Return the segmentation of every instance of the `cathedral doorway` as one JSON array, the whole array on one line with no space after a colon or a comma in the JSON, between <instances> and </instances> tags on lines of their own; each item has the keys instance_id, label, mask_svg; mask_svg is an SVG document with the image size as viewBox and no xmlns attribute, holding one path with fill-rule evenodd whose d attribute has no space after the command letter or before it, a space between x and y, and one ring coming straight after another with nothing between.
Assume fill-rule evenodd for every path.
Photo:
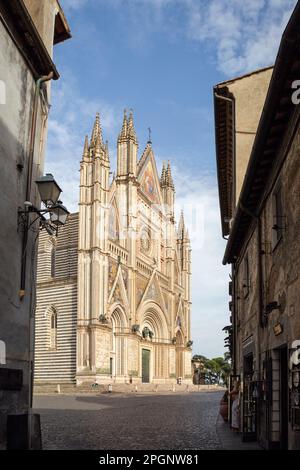
<instances>
[{"instance_id":1,"label":"cathedral doorway","mask_svg":"<svg viewBox=\"0 0 300 470\"><path fill-rule=\"evenodd\" d=\"M110 374L115 380L117 377L124 376L125 372L125 341L124 337L125 319L124 314L121 309L117 308L111 316L112 328L111 346L110 363Z\"/></svg>"},{"instance_id":2,"label":"cathedral doorway","mask_svg":"<svg viewBox=\"0 0 300 470\"><path fill-rule=\"evenodd\" d=\"M150 350L146 349L142 349L142 383L149 383L150 381Z\"/></svg>"},{"instance_id":3,"label":"cathedral doorway","mask_svg":"<svg viewBox=\"0 0 300 470\"><path fill-rule=\"evenodd\" d=\"M183 378L184 370L184 341L183 336L180 330L176 332L176 377L179 378Z\"/></svg>"}]
</instances>

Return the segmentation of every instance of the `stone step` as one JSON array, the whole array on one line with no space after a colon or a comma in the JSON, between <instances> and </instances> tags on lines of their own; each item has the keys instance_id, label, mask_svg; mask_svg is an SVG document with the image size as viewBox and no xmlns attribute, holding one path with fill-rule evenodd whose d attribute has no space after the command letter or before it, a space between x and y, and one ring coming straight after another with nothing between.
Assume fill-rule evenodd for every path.
<instances>
[{"instance_id":1,"label":"stone step","mask_svg":"<svg viewBox=\"0 0 300 470\"><path fill-rule=\"evenodd\" d=\"M143 383L135 384L112 383L110 389L108 384L98 384L96 387L89 383L84 383L78 386L72 383L54 384L45 384L36 384L34 387L34 395L43 394L53 394L57 393L64 394L95 394L112 392L115 393L145 393L174 392L178 393L183 392L214 391L224 391L225 389L216 385L204 385L184 384L180 385L176 384L152 384L154 383L147 384Z\"/></svg>"}]
</instances>

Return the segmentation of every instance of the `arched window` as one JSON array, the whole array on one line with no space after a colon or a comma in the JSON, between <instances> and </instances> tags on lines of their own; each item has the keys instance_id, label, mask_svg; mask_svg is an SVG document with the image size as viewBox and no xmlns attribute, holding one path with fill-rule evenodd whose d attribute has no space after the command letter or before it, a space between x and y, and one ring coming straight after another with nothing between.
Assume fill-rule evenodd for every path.
<instances>
[{"instance_id":1,"label":"arched window","mask_svg":"<svg viewBox=\"0 0 300 470\"><path fill-rule=\"evenodd\" d=\"M55 309L51 308L50 319L50 349L56 349L57 347L57 313Z\"/></svg>"},{"instance_id":2,"label":"arched window","mask_svg":"<svg viewBox=\"0 0 300 470\"><path fill-rule=\"evenodd\" d=\"M55 276L55 269L56 255L56 251L54 246L51 250L51 277L54 278Z\"/></svg>"}]
</instances>

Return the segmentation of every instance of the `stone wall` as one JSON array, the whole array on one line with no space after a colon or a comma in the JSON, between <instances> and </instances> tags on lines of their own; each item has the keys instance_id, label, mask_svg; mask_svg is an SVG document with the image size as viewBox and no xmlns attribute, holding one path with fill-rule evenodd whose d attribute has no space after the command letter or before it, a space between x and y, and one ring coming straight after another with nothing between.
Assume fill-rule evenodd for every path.
<instances>
[{"instance_id":1,"label":"stone wall","mask_svg":"<svg viewBox=\"0 0 300 470\"><path fill-rule=\"evenodd\" d=\"M262 235L262 244L261 248L263 279L263 302L264 306L276 301L280 307L268 313L267 327L263 328L258 327L262 313L259 306L258 263L258 245L257 227L254 225L250 239L245 246L241 257L236 266L236 282L237 288L235 300L237 314L236 319L237 343L237 373L243 370L243 345L249 337L253 335L253 346L255 377L256 381L262 377L263 361L268 351L272 351L274 373L277 367L274 354L285 344L290 349L294 340L300 340L300 248L300 206L299 202L300 190L300 170L299 159L300 137L300 125L298 128L278 177L270 185L270 189L261 215ZM282 212L282 236L278 243L274 242L274 229L276 222L274 218L274 194L281 186ZM298 433L293 433L290 425L290 441L293 447L300 444L300 437ZM250 283L245 289L245 280L244 267L246 258L248 258ZM281 334L275 335L274 327L280 323L283 330ZM278 438L277 425L272 423L273 436ZM276 422L274 411L272 418Z\"/></svg>"}]
</instances>

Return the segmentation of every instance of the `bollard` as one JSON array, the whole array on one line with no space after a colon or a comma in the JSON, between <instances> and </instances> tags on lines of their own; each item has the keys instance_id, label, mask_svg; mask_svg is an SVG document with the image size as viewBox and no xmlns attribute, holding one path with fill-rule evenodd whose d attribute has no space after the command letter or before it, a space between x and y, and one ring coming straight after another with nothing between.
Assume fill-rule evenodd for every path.
<instances>
[{"instance_id":1,"label":"bollard","mask_svg":"<svg viewBox=\"0 0 300 470\"><path fill-rule=\"evenodd\" d=\"M187 385L186 387L186 391L188 394L189 390L189 385Z\"/></svg>"},{"instance_id":2,"label":"bollard","mask_svg":"<svg viewBox=\"0 0 300 470\"><path fill-rule=\"evenodd\" d=\"M109 384L108 387L108 392L111 393L112 391L112 384Z\"/></svg>"},{"instance_id":3,"label":"bollard","mask_svg":"<svg viewBox=\"0 0 300 470\"><path fill-rule=\"evenodd\" d=\"M138 390L137 384L135 387L135 392L139 391Z\"/></svg>"},{"instance_id":4,"label":"bollard","mask_svg":"<svg viewBox=\"0 0 300 470\"><path fill-rule=\"evenodd\" d=\"M56 390L59 395L61 392L60 384L57 384L57 390Z\"/></svg>"},{"instance_id":5,"label":"bollard","mask_svg":"<svg viewBox=\"0 0 300 470\"><path fill-rule=\"evenodd\" d=\"M173 383L172 390L174 393L175 391L175 385Z\"/></svg>"}]
</instances>

